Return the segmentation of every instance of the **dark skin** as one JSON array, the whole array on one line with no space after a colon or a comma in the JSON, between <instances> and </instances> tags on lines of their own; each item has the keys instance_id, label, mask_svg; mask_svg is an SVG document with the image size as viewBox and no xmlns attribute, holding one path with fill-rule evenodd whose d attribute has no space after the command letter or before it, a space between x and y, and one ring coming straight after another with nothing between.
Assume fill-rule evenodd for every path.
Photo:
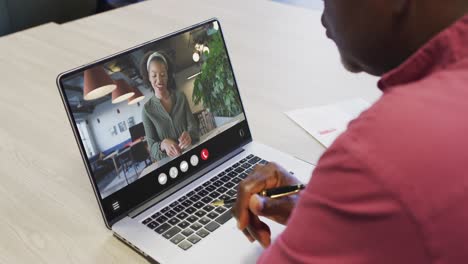
<instances>
[{"instance_id":1,"label":"dark skin","mask_svg":"<svg viewBox=\"0 0 468 264\"><path fill-rule=\"evenodd\" d=\"M379 76L397 67L432 38L440 32L468 13L468 0L352 0L324 0L324 12L322 18L322 23L327 29L327 36L335 42L341 55L344 67L351 72L365 72L372 75ZM265 189L298 183L297 179L286 170L276 163L270 163L264 166L258 165L254 170L238 187L237 201L233 207L233 213L238 222L238 227L251 242L258 241L263 247L267 247L271 241L269 226L260 220L259 216L267 217L281 224L286 224L290 214L294 208L298 197L294 196L278 199L270 199L261 197L255 194Z\"/></svg>"}]
</instances>

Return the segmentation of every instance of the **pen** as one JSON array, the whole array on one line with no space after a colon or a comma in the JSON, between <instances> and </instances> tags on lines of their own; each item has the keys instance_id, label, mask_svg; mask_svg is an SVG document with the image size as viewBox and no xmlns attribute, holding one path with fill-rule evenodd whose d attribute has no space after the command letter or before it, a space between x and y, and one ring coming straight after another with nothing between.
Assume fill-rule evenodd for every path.
<instances>
[{"instance_id":1,"label":"pen","mask_svg":"<svg viewBox=\"0 0 468 264\"><path fill-rule=\"evenodd\" d=\"M292 195L297 193L305 188L305 184L296 184L298 185L285 186L274 188L264 190L259 193L258 194L262 196L272 198L272 199L279 198ZM217 200L211 203L212 206L221 206L234 203L236 201L236 197L226 199L222 200Z\"/></svg>"}]
</instances>

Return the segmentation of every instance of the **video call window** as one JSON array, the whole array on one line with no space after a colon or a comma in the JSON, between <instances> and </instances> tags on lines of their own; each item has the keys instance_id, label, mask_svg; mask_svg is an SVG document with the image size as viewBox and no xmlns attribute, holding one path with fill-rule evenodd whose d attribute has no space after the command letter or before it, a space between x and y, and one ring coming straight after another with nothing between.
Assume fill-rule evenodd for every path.
<instances>
[{"instance_id":1,"label":"video call window","mask_svg":"<svg viewBox=\"0 0 468 264\"><path fill-rule=\"evenodd\" d=\"M102 198L106 197L148 174L166 163L245 119L237 89L224 44L217 22L213 22L161 41L153 45L147 45L131 53L123 55L103 64L97 65L67 79L63 83L64 91L100 193Z\"/></svg>"}]
</instances>

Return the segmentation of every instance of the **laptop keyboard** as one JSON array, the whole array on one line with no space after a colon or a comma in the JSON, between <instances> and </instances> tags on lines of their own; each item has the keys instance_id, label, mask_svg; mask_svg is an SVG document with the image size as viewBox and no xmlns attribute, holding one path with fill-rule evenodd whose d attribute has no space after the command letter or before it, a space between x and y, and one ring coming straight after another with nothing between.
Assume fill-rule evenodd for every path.
<instances>
[{"instance_id":1,"label":"laptop keyboard","mask_svg":"<svg viewBox=\"0 0 468 264\"><path fill-rule=\"evenodd\" d=\"M142 223L182 249L187 250L209 235L233 217L230 210L231 205L216 207L209 204L215 200L228 198L236 196L238 184L251 172L256 164L266 164L267 161L251 154L202 184L198 186L176 201L158 211L151 216L144 219Z\"/></svg>"}]
</instances>

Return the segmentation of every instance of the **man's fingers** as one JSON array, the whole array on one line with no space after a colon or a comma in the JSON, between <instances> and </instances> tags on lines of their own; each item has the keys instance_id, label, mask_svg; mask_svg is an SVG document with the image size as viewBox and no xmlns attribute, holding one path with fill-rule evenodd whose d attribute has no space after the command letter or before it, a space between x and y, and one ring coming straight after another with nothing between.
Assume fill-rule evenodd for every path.
<instances>
[{"instance_id":1,"label":"man's fingers","mask_svg":"<svg viewBox=\"0 0 468 264\"><path fill-rule=\"evenodd\" d=\"M246 229L245 229L241 231L243 232L243 233L247 238L250 242L254 242L255 240L248 230Z\"/></svg>"},{"instance_id":2,"label":"man's fingers","mask_svg":"<svg viewBox=\"0 0 468 264\"><path fill-rule=\"evenodd\" d=\"M252 173L243 181L239 184L238 189L235 215L238 221L238 226L241 230L245 229L249 221L249 214L248 216L249 209L250 197L263 190L269 188L273 188L279 183L279 179L280 175L276 172L275 168L275 164L268 164L264 166L258 164Z\"/></svg>"},{"instance_id":3,"label":"man's fingers","mask_svg":"<svg viewBox=\"0 0 468 264\"><path fill-rule=\"evenodd\" d=\"M247 229L252 237L256 240L265 248L270 245L271 239L271 232L269 227L256 216L251 213L250 212L250 217L251 221L247 227Z\"/></svg>"},{"instance_id":4,"label":"man's fingers","mask_svg":"<svg viewBox=\"0 0 468 264\"><path fill-rule=\"evenodd\" d=\"M268 218L281 224L286 224L293 209L297 201L298 197L297 195L293 195L286 197L275 199L270 198L257 195L253 195L250 200L249 207L252 213L259 216L263 216Z\"/></svg>"}]
</instances>

